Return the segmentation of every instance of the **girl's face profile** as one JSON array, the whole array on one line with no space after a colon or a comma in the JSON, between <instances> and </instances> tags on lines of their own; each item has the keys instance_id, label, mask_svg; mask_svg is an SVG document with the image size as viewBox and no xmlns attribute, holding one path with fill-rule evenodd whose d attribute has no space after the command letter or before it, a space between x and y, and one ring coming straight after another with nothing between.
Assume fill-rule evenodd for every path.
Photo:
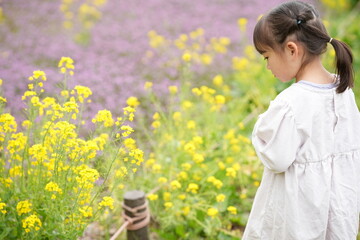
<instances>
[{"instance_id":1,"label":"girl's face profile","mask_svg":"<svg viewBox=\"0 0 360 240\"><path fill-rule=\"evenodd\" d=\"M272 73L272 74L282 82L288 82L292 80L296 76L300 69L301 65L301 56L299 56L298 48L294 44L292 41L289 45L288 43L281 53L280 50L276 51L268 47L262 54L267 65L267 67Z\"/></svg>"},{"instance_id":2,"label":"girl's face profile","mask_svg":"<svg viewBox=\"0 0 360 240\"><path fill-rule=\"evenodd\" d=\"M271 71L274 76L282 82L287 82L289 81L294 77L289 75L292 75L290 74L288 66L287 61L284 61L284 55L276 53L273 49L269 49L262 54L266 63L267 68Z\"/></svg>"}]
</instances>

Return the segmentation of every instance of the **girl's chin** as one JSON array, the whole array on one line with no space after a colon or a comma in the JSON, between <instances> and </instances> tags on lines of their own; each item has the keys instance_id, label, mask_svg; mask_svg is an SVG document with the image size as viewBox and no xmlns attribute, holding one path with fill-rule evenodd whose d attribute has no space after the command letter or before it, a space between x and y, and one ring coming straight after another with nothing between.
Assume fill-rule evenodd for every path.
<instances>
[{"instance_id":1,"label":"girl's chin","mask_svg":"<svg viewBox=\"0 0 360 240\"><path fill-rule=\"evenodd\" d=\"M284 83L290 82L292 79L283 79L277 78L278 80Z\"/></svg>"}]
</instances>

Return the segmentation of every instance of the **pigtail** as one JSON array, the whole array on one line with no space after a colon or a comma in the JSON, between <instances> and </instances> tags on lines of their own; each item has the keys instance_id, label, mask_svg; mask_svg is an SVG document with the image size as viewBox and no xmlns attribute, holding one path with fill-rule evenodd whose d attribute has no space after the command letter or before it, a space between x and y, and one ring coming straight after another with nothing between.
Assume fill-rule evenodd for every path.
<instances>
[{"instance_id":1,"label":"pigtail","mask_svg":"<svg viewBox=\"0 0 360 240\"><path fill-rule=\"evenodd\" d=\"M354 73L352 64L353 62L353 56L349 47L347 44L341 41L334 39L330 39L330 43L334 48L336 55L336 74L339 76L340 82L336 90L338 94L343 92L348 88L352 88L354 84Z\"/></svg>"}]
</instances>

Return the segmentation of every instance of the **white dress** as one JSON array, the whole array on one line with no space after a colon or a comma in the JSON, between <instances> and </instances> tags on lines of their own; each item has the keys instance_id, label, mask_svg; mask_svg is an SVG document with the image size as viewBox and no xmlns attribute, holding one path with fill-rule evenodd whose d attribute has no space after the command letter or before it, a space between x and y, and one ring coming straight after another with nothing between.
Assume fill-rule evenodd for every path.
<instances>
[{"instance_id":1,"label":"white dress","mask_svg":"<svg viewBox=\"0 0 360 240\"><path fill-rule=\"evenodd\" d=\"M336 88L326 89L315 87L307 82L301 81L293 84L278 95L271 103L267 111L260 115L254 129L252 138L253 144L259 158L265 166L261 185L257 191L247 225L242 240L268 240L355 240L358 232L360 207L360 115L354 97L353 91L349 89L340 94L336 94Z\"/></svg>"}]
</instances>

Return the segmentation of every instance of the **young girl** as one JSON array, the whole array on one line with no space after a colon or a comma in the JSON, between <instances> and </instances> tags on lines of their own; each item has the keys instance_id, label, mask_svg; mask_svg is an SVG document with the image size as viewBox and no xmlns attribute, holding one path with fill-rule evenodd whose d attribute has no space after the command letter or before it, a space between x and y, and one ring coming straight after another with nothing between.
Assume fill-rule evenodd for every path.
<instances>
[{"instance_id":1,"label":"young girl","mask_svg":"<svg viewBox=\"0 0 360 240\"><path fill-rule=\"evenodd\" d=\"M255 28L253 37L256 49L262 54L267 62L267 68L283 83L295 78L296 82L277 96L266 112L260 115L253 132L253 144L258 156L264 165L264 170L262 182L257 192L244 234L242 239L303 240L355 240L358 232L360 205L360 115L351 88L353 84L352 53L346 44L329 36L317 12L311 5L297 1L284 3L271 11L260 19ZM329 73L322 65L320 56L325 52L329 43L336 51L336 74Z\"/></svg>"}]
</instances>

